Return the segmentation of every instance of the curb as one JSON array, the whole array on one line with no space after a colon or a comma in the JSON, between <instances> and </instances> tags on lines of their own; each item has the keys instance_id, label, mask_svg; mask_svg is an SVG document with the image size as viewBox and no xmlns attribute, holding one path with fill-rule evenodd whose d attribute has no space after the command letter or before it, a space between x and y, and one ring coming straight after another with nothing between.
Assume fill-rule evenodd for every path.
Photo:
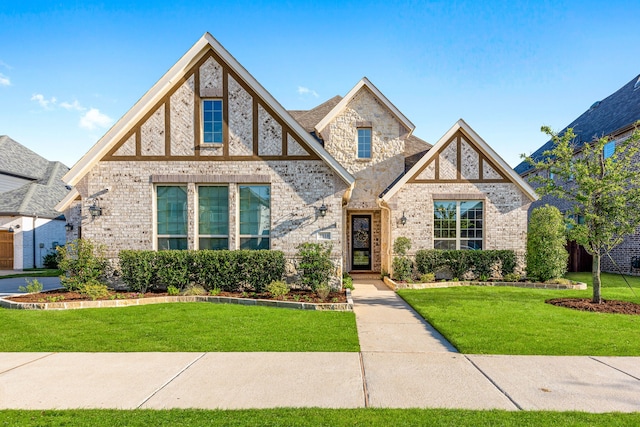
<instances>
[{"instance_id":1,"label":"curb","mask_svg":"<svg viewBox=\"0 0 640 427\"><path fill-rule=\"evenodd\" d=\"M536 289L559 290L587 290L587 283L577 282L573 284L552 284L532 282L492 282L470 281L459 281L424 283L397 283L385 275L384 282L391 290L396 291L399 289L426 289L443 288L465 286L504 286Z\"/></svg>"},{"instance_id":2,"label":"curb","mask_svg":"<svg viewBox=\"0 0 640 427\"><path fill-rule=\"evenodd\" d=\"M22 303L0 298L0 307L8 309L43 310L60 310L94 308L105 308L135 306L166 303L193 302L201 302L255 306L261 306L318 311L353 311L353 301L350 290L346 289L347 303L317 303L273 300L209 296L165 296L148 298L113 300L54 302Z\"/></svg>"}]
</instances>

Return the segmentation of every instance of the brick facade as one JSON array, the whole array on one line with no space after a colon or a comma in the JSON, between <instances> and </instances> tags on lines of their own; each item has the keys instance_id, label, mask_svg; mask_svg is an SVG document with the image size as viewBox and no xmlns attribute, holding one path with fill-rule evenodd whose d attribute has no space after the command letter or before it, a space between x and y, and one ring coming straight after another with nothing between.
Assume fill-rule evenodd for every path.
<instances>
[{"instance_id":1,"label":"brick facade","mask_svg":"<svg viewBox=\"0 0 640 427\"><path fill-rule=\"evenodd\" d=\"M91 149L95 157L83 170L77 165L70 173L81 200L68 205L66 215L75 227L66 237L70 239L80 236L106 244L109 257L115 258L122 249L157 249L155 191L157 185L184 185L187 189L187 247L197 249L197 186L202 185L226 185L229 190L229 249L239 248L238 184L268 184L271 189L270 247L293 257L300 243L326 241L333 245L333 258L341 269L351 270L352 238L351 222L354 215L370 216L371 271L390 271L392 240L401 235L411 238L414 250L433 247L433 199L446 194L470 194L485 201L486 227L484 248L524 250L528 197L496 167L495 162L470 139L445 145L437 154L438 161L415 173L415 181L403 185L386 205L380 196L405 174L406 143L414 126L374 87L364 78L339 109L325 116L327 122L320 134L309 135L237 64L206 34L203 43L210 48L192 49L192 57L180 59L191 68L179 68L167 81L166 92L150 98L142 111L125 115L121 132L97 144L103 151ZM203 98L220 98L223 106L223 144L202 144L201 102ZM361 159L357 155L357 132L360 127L371 128L371 158ZM102 208L102 216L90 217L88 209L93 203ZM403 227L397 222L404 212L408 220ZM326 217L319 214L322 203L327 207ZM149 93L156 93L159 82Z\"/></svg>"}]
</instances>

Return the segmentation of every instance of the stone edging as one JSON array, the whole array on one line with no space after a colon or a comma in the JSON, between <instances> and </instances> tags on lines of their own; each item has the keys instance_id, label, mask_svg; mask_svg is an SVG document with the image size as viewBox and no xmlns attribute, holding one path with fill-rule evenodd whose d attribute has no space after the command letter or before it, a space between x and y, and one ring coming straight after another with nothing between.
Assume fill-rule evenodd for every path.
<instances>
[{"instance_id":1,"label":"stone edging","mask_svg":"<svg viewBox=\"0 0 640 427\"><path fill-rule=\"evenodd\" d=\"M53 302L22 303L0 298L0 307L11 309L54 310L93 308L122 307L164 303L187 302L202 302L245 305L250 306L263 306L318 311L353 311L353 302L350 289L346 289L347 303L318 303L287 301L241 298L213 296L166 296L147 298L114 300Z\"/></svg>"},{"instance_id":2,"label":"stone edging","mask_svg":"<svg viewBox=\"0 0 640 427\"><path fill-rule=\"evenodd\" d=\"M568 285L564 284L552 284L532 282L492 282L470 281L459 281L423 283L400 284L385 276L383 281L391 290L395 291L399 289L423 289L442 288L462 286L505 286L527 288L557 290L586 290L587 286L585 283L577 282Z\"/></svg>"}]
</instances>

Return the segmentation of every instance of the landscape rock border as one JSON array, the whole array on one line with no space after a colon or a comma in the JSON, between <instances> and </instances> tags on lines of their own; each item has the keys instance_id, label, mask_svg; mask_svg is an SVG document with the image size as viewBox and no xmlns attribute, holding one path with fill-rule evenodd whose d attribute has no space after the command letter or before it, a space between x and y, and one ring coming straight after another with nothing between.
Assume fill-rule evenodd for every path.
<instances>
[{"instance_id":1,"label":"landscape rock border","mask_svg":"<svg viewBox=\"0 0 640 427\"><path fill-rule=\"evenodd\" d=\"M399 289L421 289L442 288L462 286L504 286L539 289L558 290L587 290L587 283L577 282L570 284L555 284L532 282L509 282L465 281L450 281L442 282L420 283L398 283L386 276L384 276L384 282L391 290L396 291Z\"/></svg>"},{"instance_id":2,"label":"landscape rock border","mask_svg":"<svg viewBox=\"0 0 640 427\"><path fill-rule=\"evenodd\" d=\"M353 302L350 289L346 289L347 303L318 303L242 298L215 296L164 296L145 298L110 300L82 301L69 301L26 303L11 301L0 297L0 307L11 309L42 310L60 310L94 308L105 308L134 306L165 303L194 302L203 302L252 306L262 306L316 311L353 311Z\"/></svg>"}]
</instances>

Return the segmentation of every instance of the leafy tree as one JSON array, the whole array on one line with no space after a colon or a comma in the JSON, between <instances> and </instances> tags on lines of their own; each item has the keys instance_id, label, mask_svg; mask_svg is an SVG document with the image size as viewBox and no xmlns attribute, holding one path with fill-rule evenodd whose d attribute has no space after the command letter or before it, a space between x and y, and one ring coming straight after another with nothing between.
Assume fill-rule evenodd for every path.
<instances>
[{"instance_id":1,"label":"leafy tree","mask_svg":"<svg viewBox=\"0 0 640 427\"><path fill-rule=\"evenodd\" d=\"M568 218L569 238L581 245L593 256L592 270L593 284L593 303L602 303L601 292L600 267L601 257L623 241L624 237L635 232L640 224L640 163L637 157L640 146L640 132L636 128L630 137L621 141L616 141L614 153L609 157L605 156L604 147L611 140L606 136L590 143L585 143L578 151L574 142L575 134L571 128L560 136L551 131L550 127L542 127L542 131L550 135L554 143L553 149L544 152L541 160L526 159L536 170L552 172L556 177L551 177L547 174L536 176L531 181L539 183L538 193L564 199L571 202L573 206L573 215ZM579 217L584 221L575 221Z\"/></svg>"},{"instance_id":2,"label":"leafy tree","mask_svg":"<svg viewBox=\"0 0 640 427\"><path fill-rule=\"evenodd\" d=\"M568 254L565 248L566 242L566 226L561 212L554 206L545 205L534 209L530 217L527 241L526 264L527 276L543 281L562 277L566 271L567 266Z\"/></svg>"}]
</instances>

